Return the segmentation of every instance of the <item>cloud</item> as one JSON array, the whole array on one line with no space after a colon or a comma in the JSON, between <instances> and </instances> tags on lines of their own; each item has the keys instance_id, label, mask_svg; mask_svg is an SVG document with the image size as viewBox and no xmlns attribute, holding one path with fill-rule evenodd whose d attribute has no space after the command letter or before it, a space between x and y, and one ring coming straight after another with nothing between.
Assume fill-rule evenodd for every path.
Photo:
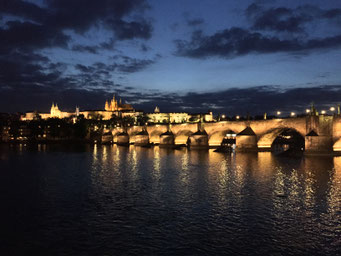
<instances>
[{"instance_id":1,"label":"cloud","mask_svg":"<svg viewBox=\"0 0 341 256\"><path fill-rule=\"evenodd\" d=\"M158 57L157 55L154 59L142 59L132 58L128 56L117 55L110 58L115 61L110 64L106 64L101 62L97 62L89 66L87 66L80 64L78 64L74 67L78 70L84 73L95 75L98 74L104 74L110 76L112 72L134 73L142 70L155 63Z\"/></svg>"},{"instance_id":2,"label":"cloud","mask_svg":"<svg viewBox=\"0 0 341 256\"><path fill-rule=\"evenodd\" d=\"M152 26L150 22L144 20L137 22L136 21L128 22L121 20L111 20L109 21L108 22L108 27L110 27L114 29L115 33L117 39L123 40L137 38L148 39L151 37L152 33Z\"/></svg>"},{"instance_id":3,"label":"cloud","mask_svg":"<svg viewBox=\"0 0 341 256\"><path fill-rule=\"evenodd\" d=\"M149 39L153 31L151 22L144 18L144 11L149 7L146 0L71 0L46 0L41 4L37 4L31 1L13 0L0 2L0 16L2 20L0 27L0 85L1 101L6 103L6 99L21 99L26 96L32 98L33 107L39 105L39 97L50 100L67 92L81 92L85 95L89 95L88 91L99 92L105 90L112 92L118 89L123 93L125 89L113 81L113 73L128 73L137 72L154 63L156 60L138 59L126 57L114 63L106 64L98 62L91 65L77 64L69 64L53 61L54 55L48 53L51 49L58 48L86 53L99 54L101 50L114 50L115 43L120 40ZM105 38L106 41L94 45L81 43L84 39L88 39L94 27L98 33L105 33L109 38ZM11 107L22 106L27 106L26 100L20 101L13 100ZM76 67L73 71L71 67Z\"/></svg>"},{"instance_id":4,"label":"cloud","mask_svg":"<svg viewBox=\"0 0 341 256\"><path fill-rule=\"evenodd\" d=\"M304 113L305 109L309 107L313 101L319 109L327 109L331 106L340 103L341 93L341 88L338 84L332 86L327 86L307 87L295 88L284 90L279 86L263 86L247 88L233 88L221 91L202 93L188 93L184 95L174 94L164 94L157 92L147 95L143 94L136 97L147 101L138 105L139 108L152 111L156 105L160 107L161 111L177 111L202 112L206 112L210 109L215 113L224 113L231 116L236 114L245 115L249 113L252 115L261 115L266 112L270 115L274 114L277 110L281 110L285 114L290 114L291 110L297 113ZM174 104L169 104L170 101Z\"/></svg>"},{"instance_id":5,"label":"cloud","mask_svg":"<svg viewBox=\"0 0 341 256\"><path fill-rule=\"evenodd\" d=\"M95 46L83 45L77 44L72 47L72 51L86 52L88 53L97 54L99 49L101 48L99 46Z\"/></svg>"},{"instance_id":6,"label":"cloud","mask_svg":"<svg viewBox=\"0 0 341 256\"><path fill-rule=\"evenodd\" d=\"M144 0L117 0L113 1L101 0L94 1L90 0L47 0L43 8L33 3L17 0L6 1L0 5L0 14L6 16L10 15L15 16L2 27L0 27L0 36L2 39L0 45L0 50L4 51L15 50L29 50L40 49L48 47L67 47L71 37L65 33L65 30L71 30L79 34L83 34L93 27L102 27L107 30L112 32L115 40L122 40L138 38L145 39L150 39L152 32L152 26L151 22L145 20L141 15L148 6ZM81 51L96 52L95 47L77 45L73 47ZM134 18L135 16L140 18Z\"/></svg>"},{"instance_id":7,"label":"cloud","mask_svg":"<svg viewBox=\"0 0 341 256\"><path fill-rule=\"evenodd\" d=\"M341 33L327 34L326 32L314 33L320 35L317 38L312 31L317 31L320 20L326 21L335 28L341 24L341 9L336 8L332 9L325 9L312 5L299 6L295 8L281 7L275 7L267 8L260 4L254 3L247 7L245 14L251 24L249 28L236 27L228 28L218 31L210 35L205 35L202 30L197 30L193 32L190 39L185 40L183 39L175 40L176 50L174 55L193 58L221 57L224 58L232 58L248 54L261 54L282 52L293 53L308 54L314 50L331 49L341 47ZM187 13L187 20L189 21Z\"/></svg>"},{"instance_id":8,"label":"cloud","mask_svg":"<svg viewBox=\"0 0 341 256\"><path fill-rule=\"evenodd\" d=\"M188 19L187 21L187 25L190 26L196 26L201 25L205 22L204 19L200 18L196 18L192 19Z\"/></svg>"},{"instance_id":9,"label":"cloud","mask_svg":"<svg viewBox=\"0 0 341 256\"><path fill-rule=\"evenodd\" d=\"M49 28L48 26L35 24L30 22L10 21L6 23L7 28L0 28L0 38L3 38L0 42L0 54L15 50L26 51L32 51L43 48L48 47L66 47L70 37L62 32L54 29Z\"/></svg>"},{"instance_id":10,"label":"cloud","mask_svg":"<svg viewBox=\"0 0 341 256\"><path fill-rule=\"evenodd\" d=\"M194 58L203 58L215 56L225 58L231 58L252 53L266 53L289 52L310 51L308 50L337 48L341 46L341 35L316 39L304 40L299 38L287 39L282 39L278 37L262 34L258 32L254 32L240 28L229 28L209 36L205 36L202 31L198 30L193 33L190 41L180 40L175 41L177 49L175 55Z\"/></svg>"},{"instance_id":11,"label":"cloud","mask_svg":"<svg viewBox=\"0 0 341 256\"><path fill-rule=\"evenodd\" d=\"M302 32L306 30L306 26L310 23L316 21L318 22L324 19L330 21L332 24L337 25L334 21L335 18L341 17L341 9L337 8L325 10L313 5L309 5L299 6L296 8L279 7L273 8L265 8L261 5L253 3L254 4L249 5L245 12L246 16L251 20L252 24L252 29L259 30L266 30L278 32Z\"/></svg>"},{"instance_id":12,"label":"cloud","mask_svg":"<svg viewBox=\"0 0 341 256\"><path fill-rule=\"evenodd\" d=\"M292 111L299 113L304 113L305 109L309 107L313 101L319 110L326 109L340 103L341 93L341 85L324 85L312 87L301 87L288 89L284 89L280 86L262 86L247 88L233 88L220 91L182 94L161 92L157 90L147 90L141 91L136 88L123 86L104 79L97 81L97 84L88 87L84 86L77 88L69 85L73 83L79 83L78 79L83 79L85 84L89 82L86 79L87 75L93 76L89 69L84 67L78 67L85 72L80 76L64 78L60 77L57 73L53 73L49 76L44 78L49 86L40 86L39 84L27 82L25 86L15 87L15 90L6 88L0 89L3 98L0 102L0 108L4 111L14 112L18 111L39 110L48 111L50 107L51 102L58 102L62 110L67 110L72 111L77 104L83 109L103 109L103 104L107 98L111 98L113 93L122 98L125 102L132 103L136 109L152 112L156 105L160 107L161 111L168 112L189 112L193 113L204 112L211 110L215 113L224 113L230 116L237 115L261 115L266 112L269 116L273 114L278 110L282 111L284 115L288 114ZM110 93L107 87L111 87Z\"/></svg>"}]
</instances>

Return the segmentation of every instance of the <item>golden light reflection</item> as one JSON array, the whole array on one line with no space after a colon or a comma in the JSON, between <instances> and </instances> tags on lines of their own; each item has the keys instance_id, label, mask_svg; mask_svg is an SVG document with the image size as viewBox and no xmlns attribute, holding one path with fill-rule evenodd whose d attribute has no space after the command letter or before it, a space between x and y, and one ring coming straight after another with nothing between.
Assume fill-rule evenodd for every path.
<instances>
[{"instance_id":1,"label":"golden light reflection","mask_svg":"<svg viewBox=\"0 0 341 256\"><path fill-rule=\"evenodd\" d=\"M231 172L230 166L231 160L234 156L232 155L227 155L215 152L213 150L209 150L209 169L208 171L210 186L214 190L211 192L216 194L217 202L221 208L225 208L229 206L225 203L228 201L229 195L230 183L229 185Z\"/></svg>"},{"instance_id":2,"label":"golden light reflection","mask_svg":"<svg viewBox=\"0 0 341 256\"><path fill-rule=\"evenodd\" d=\"M341 156L337 156L339 157L334 157L333 161L334 165L333 172L331 176L330 183L330 189L328 195L328 203L329 207L328 211L331 216L331 218L336 220L340 217L339 215L341 211Z\"/></svg>"},{"instance_id":3,"label":"golden light reflection","mask_svg":"<svg viewBox=\"0 0 341 256\"><path fill-rule=\"evenodd\" d=\"M315 182L316 182L313 170L311 168L311 164L309 160L309 158L308 158L303 162L304 164L304 170L305 174L304 181L304 203L307 208L312 209L315 205L316 204L315 195L316 191L315 190Z\"/></svg>"},{"instance_id":4,"label":"golden light reflection","mask_svg":"<svg viewBox=\"0 0 341 256\"><path fill-rule=\"evenodd\" d=\"M161 165L160 154L160 148L158 147L154 147L154 151L153 166L154 174L155 178L160 178Z\"/></svg>"},{"instance_id":5,"label":"golden light reflection","mask_svg":"<svg viewBox=\"0 0 341 256\"><path fill-rule=\"evenodd\" d=\"M119 146L115 145L113 147L113 153L114 151L113 158L113 164L114 170L117 174L120 170L121 162L122 161L121 156L121 148Z\"/></svg>"},{"instance_id":6,"label":"golden light reflection","mask_svg":"<svg viewBox=\"0 0 341 256\"><path fill-rule=\"evenodd\" d=\"M98 161L98 145L96 144L94 144L93 151L93 159L94 163Z\"/></svg>"},{"instance_id":7,"label":"golden light reflection","mask_svg":"<svg viewBox=\"0 0 341 256\"><path fill-rule=\"evenodd\" d=\"M263 177L263 178L271 176L271 174L273 167L276 163L273 154L270 152L259 152L257 156L258 170L256 174L255 175L259 177Z\"/></svg>"},{"instance_id":8,"label":"golden light reflection","mask_svg":"<svg viewBox=\"0 0 341 256\"><path fill-rule=\"evenodd\" d=\"M296 169L292 169L288 177L287 184L288 189L287 191L289 200L292 202L297 202L301 200L300 193L301 188L302 186L300 183L298 172Z\"/></svg>"},{"instance_id":9,"label":"golden light reflection","mask_svg":"<svg viewBox=\"0 0 341 256\"><path fill-rule=\"evenodd\" d=\"M286 209L287 208L286 201L284 203L281 197L285 197L286 196L285 179L285 175L282 169L282 167L275 167L274 174L275 178L274 183L273 193L274 198L273 201L274 213L277 218L281 219L283 213Z\"/></svg>"},{"instance_id":10,"label":"golden light reflection","mask_svg":"<svg viewBox=\"0 0 341 256\"><path fill-rule=\"evenodd\" d=\"M183 153L184 152L180 152L182 153L181 157L181 167L183 171L188 171L189 160L189 156L188 152Z\"/></svg>"},{"instance_id":11,"label":"golden light reflection","mask_svg":"<svg viewBox=\"0 0 341 256\"><path fill-rule=\"evenodd\" d=\"M102 160L105 164L106 162L108 157L107 146L103 146L102 149Z\"/></svg>"},{"instance_id":12,"label":"golden light reflection","mask_svg":"<svg viewBox=\"0 0 341 256\"><path fill-rule=\"evenodd\" d=\"M128 160L131 164L132 170L136 175L137 169L137 160L138 162L137 153L137 149L135 146L129 153L129 158Z\"/></svg>"}]
</instances>

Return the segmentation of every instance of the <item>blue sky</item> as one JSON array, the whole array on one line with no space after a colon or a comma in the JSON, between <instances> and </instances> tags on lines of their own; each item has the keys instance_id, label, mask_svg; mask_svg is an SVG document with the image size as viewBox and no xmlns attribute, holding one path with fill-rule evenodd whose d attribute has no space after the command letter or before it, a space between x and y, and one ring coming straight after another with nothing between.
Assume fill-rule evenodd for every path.
<instances>
[{"instance_id":1,"label":"blue sky","mask_svg":"<svg viewBox=\"0 0 341 256\"><path fill-rule=\"evenodd\" d=\"M324 108L341 102L341 64L341 1L229 1L207 0L199 1L189 0L177 1L143 0L97 0L58 0L0 1L0 111L48 110L53 100L66 110L72 110L76 104L85 109L102 109L103 101L115 94L139 108L150 112L157 104L165 111L205 111L209 108L215 112L239 113L246 112L256 114L280 108L289 111L303 111L312 101ZM298 97L287 97L295 92Z\"/></svg>"}]
</instances>

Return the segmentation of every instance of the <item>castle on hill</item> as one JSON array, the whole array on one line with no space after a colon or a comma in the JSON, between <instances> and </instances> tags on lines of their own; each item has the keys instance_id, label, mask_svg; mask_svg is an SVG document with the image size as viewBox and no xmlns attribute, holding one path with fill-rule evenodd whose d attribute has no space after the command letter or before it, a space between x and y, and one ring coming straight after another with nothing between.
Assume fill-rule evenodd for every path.
<instances>
[{"instance_id":1,"label":"castle on hill","mask_svg":"<svg viewBox=\"0 0 341 256\"><path fill-rule=\"evenodd\" d=\"M128 104L122 104L122 100L120 98L119 102L115 99L115 95L114 95L112 100L108 102L107 100L105 103L105 110L108 111L129 111L133 110L133 109L132 105Z\"/></svg>"},{"instance_id":2,"label":"castle on hill","mask_svg":"<svg viewBox=\"0 0 341 256\"><path fill-rule=\"evenodd\" d=\"M43 119L54 118L74 118L82 114L86 119L96 119L107 120L111 119L113 115L124 117L128 116L133 117L136 121L138 116L145 114L151 122L156 123L165 123L169 122L174 123L183 123L189 121L190 117L195 117L198 119L202 114L191 114L184 112L171 113L161 112L159 108L160 107L156 107L153 113L144 113L143 111L139 111L135 110L131 104L124 104L121 99L117 100L116 101L115 94L110 101L106 100L104 107L104 110L87 110L81 111L77 106L74 112L66 112L60 110L57 103L52 103L52 105L49 113L44 113L35 111L31 112L28 112L21 116L21 120L33 120L39 118ZM208 122L213 121L213 116L212 112L204 113L204 120Z\"/></svg>"}]
</instances>

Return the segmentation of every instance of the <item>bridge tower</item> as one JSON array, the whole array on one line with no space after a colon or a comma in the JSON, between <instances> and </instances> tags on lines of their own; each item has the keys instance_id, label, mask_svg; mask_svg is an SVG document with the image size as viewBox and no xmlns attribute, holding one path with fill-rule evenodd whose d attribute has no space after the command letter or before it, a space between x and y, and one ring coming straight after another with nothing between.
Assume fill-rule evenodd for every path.
<instances>
[{"instance_id":1,"label":"bridge tower","mask_svg":"<svg viewBox=\"0 0 341 256\"><path fill-rule=\"evenodd\" d=\"M150 141L149 140L149 133L148 133L146 128L145 125L141 132L137 133L135 136L135 145L138 146L145 146L149 145Z\"/></svg>"},{"instance_id":2,"label":"bridge tower","mask_svg":"<svg viewBox=\"0 0 341 256\"><path fill-rule=\"evenodd\" d=\"M209 145L208 140L208 135L204 128L203 121L203 117L204 116L200 115L200 120L198 123L197 127L197 131L190 136L188 140L188 143L191 148L208 148Z\"/></svg>"},{"instance_id":3,"label":"bridge tower","mask_svg":"<svg viewBox=\"0 0 341 256\"><path fill-rule=\"evenodd\" d=\"M250 126L247 126L245 129L236 135L236 151L243 152L248 151L257 151L257 137L255 133Z\"/></svg>"},{"instance_id":4,"label":"bridge tower","mask_svg":"<svg viewBox=\"0 0 341 256\"><path fill-rule=\"evenodd\" d=\"M305 148L305 153L308 154L324 153L328 153L332 152L333 142L333 122L334 116L319 115L312 105L312 109L310 115L307 116L306 125Z\"/></svg>"},{"instance_id":5,"label":"bridge tower","mask_svg":"<svg viewBox=\"0 0 341 256\"><path fill-rule=\"evenodd\" d=\"M168 118L167 131L161 134L160 137L160 142L159 146L162 147L172 147L175 143L175 137L172 131L171 131L170 114L168 114Z\"/></svg>"}]
</instances>

